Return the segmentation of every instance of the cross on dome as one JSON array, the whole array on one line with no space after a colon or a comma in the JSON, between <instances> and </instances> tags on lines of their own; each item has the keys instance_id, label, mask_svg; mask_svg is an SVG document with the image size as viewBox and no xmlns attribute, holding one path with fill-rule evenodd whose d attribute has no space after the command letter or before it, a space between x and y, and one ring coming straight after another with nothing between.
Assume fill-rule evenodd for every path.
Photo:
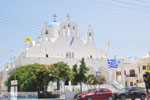
<instances>
[{"instance_id":1,"label":"cross on dome","mask_svg":"<svg viewBox=\"0 0 150 100\"><path fill-rule=\"evenodd\" d=\"M66 16L69 21L71 17L69 13L67 16Z\"/></svg>"},{"instance_id":2,"label":"cross on dome","mask_svg":"<svg viewBox=\"0 0 150 100\"><path fill-rule=\"evenodd\" d=\"M88 26L89 30L91 27L90 23Z\"/></svg>"},{"instance_id":3,"label":"cross on dome","mask_svg":"<svg viewBox=\"0 0 150 100\"><path fill-rule=\"evenodd\" d=\"M45 25L48 25L48 22L45 22Z\"/></svg>"},{"instance_id":4,"label":"cross on dome","mask_svg":"<svg viewBox=\"0 0 150 100\"><path fill-rule=\"evenodd\" d=\"M55 13L53 16L54 19L53 22L56 22L56 17L57 17Z\"/></svg>"}]
</instances>

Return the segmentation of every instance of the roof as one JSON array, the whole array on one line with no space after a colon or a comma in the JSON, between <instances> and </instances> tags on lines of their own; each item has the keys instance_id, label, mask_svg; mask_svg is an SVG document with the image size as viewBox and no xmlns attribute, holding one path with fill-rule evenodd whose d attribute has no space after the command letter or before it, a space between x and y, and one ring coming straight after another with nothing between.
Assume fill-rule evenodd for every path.
<instances>
[{"instance_id":1,"label":"roof","mask_svg":"<svg viewBox=\"0 0 150 100\"><path fill-rule=\"evenodd\" d=\"M49 27L59 27L60 26L60 22L52 22L47 25Z\"/></svg>"}]
</instances>

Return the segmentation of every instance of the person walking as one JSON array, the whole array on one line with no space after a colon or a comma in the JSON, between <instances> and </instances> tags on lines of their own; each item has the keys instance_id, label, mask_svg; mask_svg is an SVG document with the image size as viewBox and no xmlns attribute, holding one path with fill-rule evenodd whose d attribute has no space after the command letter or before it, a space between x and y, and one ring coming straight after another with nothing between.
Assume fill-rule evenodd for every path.
<instances>
[{"instance_id":1,"label":"person walking","mask_svg":"<svg viewBox=\"0 0 150 100\"><path fill-rule=\"evenodd\" d=\"M149 75L145 74L144 73L143 78L145 84L147 97L147 100L150 100L149 95L150 97L150 91L149 93L150 87L150 79L149 81L148 76Z\"/></svg>"}]
</instances>

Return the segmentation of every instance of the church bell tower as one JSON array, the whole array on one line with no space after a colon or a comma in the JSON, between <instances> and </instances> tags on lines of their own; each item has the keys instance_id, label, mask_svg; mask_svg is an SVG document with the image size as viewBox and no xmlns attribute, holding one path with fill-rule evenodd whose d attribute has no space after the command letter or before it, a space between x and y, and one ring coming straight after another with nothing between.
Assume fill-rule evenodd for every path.
<instances>
[{"instance_id":1,"label":"church bell tower","mask_svg":"<svg viewBox=\"0 0 150 100\"><path fill-rule=\"evenodd\" d=\"M77 36L78 33L77 28L77 24L73 22L70 20L71 16L69 14L65 17L67 17L67 21L61 23L60 28L61 28L60 32L62 36L68 37Z\"/></svg>"},{"instance_id":2,"label":"church bell tower","mask_svg":"<svg viewBox=\"0 0 150 100\"><path fill-rule=\"evenodd\" d=\"M91 45L89 46L95 47L94 36L94 32L90 25L89 25L87 30L86 33L86 44Z\"/></svg>"}]
</instances>

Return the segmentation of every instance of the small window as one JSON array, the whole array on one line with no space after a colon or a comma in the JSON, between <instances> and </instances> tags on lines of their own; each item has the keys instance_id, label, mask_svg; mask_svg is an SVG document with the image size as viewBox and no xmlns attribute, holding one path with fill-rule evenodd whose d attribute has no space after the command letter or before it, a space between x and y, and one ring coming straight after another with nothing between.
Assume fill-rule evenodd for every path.
<instances>
[{"instance_id":1,"label":"small window","mask_svg":"<svg viewBox=\"0 0 150 100\"><path fill-rule=\"evenodd\" d=\"M68 27L70 27L70 24L68 24Z\"/></svg>"},{"instance_id":2,"label":"small window","mask_svg":"<svg viewBox=\"0 0 150 100\"><path fill-rule=\"evenodd\" d=\"M121 75L121 71L119 71L118 70L117 75Z\"/></svg>"},{"instance_id":3,"label":"small window","mask_svg":"<svg viewBox=\"0 0 150 100\"><path fill-rule=\"evenodd\" d=\"M91 36L92 35L90 31L89 36Z\"/></svg>"},{"instance_id":4,"label":"small window","mask_svg":"<svg viewBox=\"0 0 150 100\"><path fill-rule=\"evenodd\" d=\"M134 77L135 75L135 70L130 70L130 77Z\"/></svg>"},{"instance_id":5,"label":"small window","mask_svg":"<svg viewBox=\"0 0 150 100\"><path fill-rule=\"evenodd\" d=\"M66 58L74 58L74 53L72 52L66 52Z\"/></svg>"},{"instance_id":6,"label":"small window","mask_svg":"<svg viewBox=\"0 0 150 100\"><path fill-rule=\"evenodd\" d=\"M48 54L46 54L46 58L48 58Z\"/></svg>"},{"instance_id":7,"label":"small window","mask_svg":"<svg viewBox=\"0 0 150 100\"><path fill-rule=\"evenodd\" d=\"M68 52L66 52L66 58L70 57L69 56Z\"/></svg>"},{"instance_id":8,"label":"small window","mask_svg":"<svg viewBox=\"0 0 150 100\"><path fill-rule=\"evenodd\" d=\"M133 82L130 82L130 86L133 86Z\"/></svg>"},{"instance_id":9,"label":"small window","mask_svg":"<svg viewBox=\"0 0 150 100\"><path fill-rule=\"evenodd\" d=\"M47 36L48 32L47 29L45 33Z\"/></svg>"},{"instance_id":10,"label":"small window","mask_svg":"<svg viewBox=\"0 0 150 100\"><path fill-rule=\"evenodd\" d=\"M75 29L74 25L73 28L74 29Z\"/></svg>"}]
</instances>

